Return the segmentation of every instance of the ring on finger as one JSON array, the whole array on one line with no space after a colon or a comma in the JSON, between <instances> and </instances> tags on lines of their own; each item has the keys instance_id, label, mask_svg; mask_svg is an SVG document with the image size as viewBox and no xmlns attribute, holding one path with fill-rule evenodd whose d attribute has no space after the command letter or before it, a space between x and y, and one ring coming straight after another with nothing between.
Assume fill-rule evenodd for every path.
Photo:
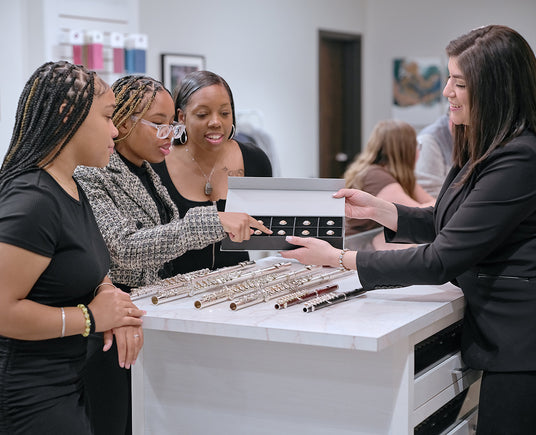
<instances>
[{"instance_id":1,"label":"ring on finger","mask_svg":"<svg viewBox=\"0 0 536 435\"><path fill-rule=\"evenodd\" d=\"M137 338L141 337L140 336L139 334L136 334L132 337Z\"/></svg>"}]
</instances>

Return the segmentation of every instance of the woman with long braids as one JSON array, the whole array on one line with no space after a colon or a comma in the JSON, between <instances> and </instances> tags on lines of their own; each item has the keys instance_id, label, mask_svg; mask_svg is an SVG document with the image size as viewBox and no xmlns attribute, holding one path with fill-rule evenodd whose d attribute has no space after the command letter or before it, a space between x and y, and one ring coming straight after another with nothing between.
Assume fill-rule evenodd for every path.
<instances>
[{"instance_id":1,"label":"woman with long braids","mask_svg":"<svg viewBox=\"0 0 536 435\"><path fill-rule=\"evenodd\" d=\"M126 291L177 274L170 266L170 261L192 249L199 249L223 239L227 232L232 240L239 242L250 237L253 227L269 233L269 230L247 214L218 212L214 205L193 208L182 218L164 186L149 164L162 161L169 152L172 140L182 134L183 126L173 121L175 112L171 95L161 82L147 76L131 75L118 79L112 86L116 101L113 120L119 132L115 140L116 151L105 168L79 167L75 175L88 196L98 224L110 252L111 260L110 277L114 284ZM108 353L101 352L103 338L95 334L90 341L89 359L86 377L91 412L96 434L122 434L130 432L130 373L121 369Z\"/></svg>"},{"instance_id":2,"label":"woman with long braids","mask_svg":"<svg viewBox=\"0 0 536 435\"><path fill-rule=\"evenodd\" d=\"M83 385L81 375L86 361L87 337L95 331L104 333L104 350L110 349L113 330L121 351L113 356L121 366L128 368L134 362L143 343L141 328L143 311L137 309L127 294L116 288L107 276L109 265L108 251L95 221L89 202L72 175L77 165L106 166L113 149L113 138L118 134L111 117L116 103L111 88L95 74L79 66L62 61L45 63L35 71L26 84L19 101L12 139L0 171L0 434L93 434L89 419L86 414Z\"/></svg>"}]
</instances>

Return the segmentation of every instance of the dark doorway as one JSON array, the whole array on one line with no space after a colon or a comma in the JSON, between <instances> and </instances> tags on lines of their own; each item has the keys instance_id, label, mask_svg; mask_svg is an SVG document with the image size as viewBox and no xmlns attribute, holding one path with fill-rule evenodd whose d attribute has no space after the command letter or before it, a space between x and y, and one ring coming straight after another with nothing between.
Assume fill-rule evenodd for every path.
<instances>
[{"instance_id":1,"label":"dark doorway","mask_svg":"<svg viewBox=\"0 0 536 435\"><path fill-rule=\"evenodd\" d=\"M341 178L346 167L361 150L361 36L324 31L319 31L319 175L323 178Z\"/></svg>"}]
</instances>

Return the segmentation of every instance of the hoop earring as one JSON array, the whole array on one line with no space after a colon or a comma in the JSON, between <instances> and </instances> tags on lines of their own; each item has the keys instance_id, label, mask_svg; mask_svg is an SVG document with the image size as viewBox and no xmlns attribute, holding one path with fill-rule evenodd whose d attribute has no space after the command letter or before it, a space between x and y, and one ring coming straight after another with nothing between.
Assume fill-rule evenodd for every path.
<instances>
[{"instance_id":1,"label":"hoop earring","mask_svg":"<svg viewBox=\"0 0 536 435\"><path fill-rule=\"evenodd\" d=\"M176 139L180 144L183 144L187 142L188 138L186 130L184 130L180 137Z\"/></svg>"},{"instance_id":2,"label":"hoop earring","mask_svg":"<svg viewBox=\"0 0 536 435\"><path fill-rule=\"evenodd\" d=\"M236 129L234 124L233 123L231 133L229 137L228 136L228 140L231 140L234 136L236 132Z\"/></svg>"}]
</instances>

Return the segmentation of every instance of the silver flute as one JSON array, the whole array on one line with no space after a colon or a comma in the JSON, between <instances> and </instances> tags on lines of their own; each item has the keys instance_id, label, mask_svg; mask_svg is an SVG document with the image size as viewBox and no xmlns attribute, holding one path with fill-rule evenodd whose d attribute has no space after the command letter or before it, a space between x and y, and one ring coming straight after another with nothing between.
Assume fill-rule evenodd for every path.
<instances>
[{"instance_id":1,"label":"silver flute","mask_svg":"<svg viewBox=\"0 0 536 435\"><path fill-rule=\"evenodd\" d=\"M234 311L274 299L282 296L293 291L331 281L331 280L338 279L353 273L353 271L342 269L338 269L322 274L312 273L307 276L298 278L294 280L275 285L239 296L230 303L230 309Z\"/></svg>"},{"instance_id":2,"label":"silver flute","mask_svg":"<svg viewBox=\"0 0 536 435\"><path fill-rule=\"evenodd\" d=\"M154 305L171 301L183 297L192 296L209 291L222 286L228 283L241 283L245 286L250 285L246 281L257 277L269 280L271 274L277 273L280 269L289 267L293 264L290 262L280 262L267 267L250 271L233 271L228 274L224 274L216 277L202 278L194 281L179 289L166 289L153 296L151 300Z\"/></svg>"},{"instance_id":3,"label":"silver flute","mask_svg":"<svg viewBox=\"0 0 536 435\"><path fill-rule=\"evenodd\" d=\"M334 292L322 295L315 298L310 301L306 302L303 307L303 312L313 312L319 309L326 307L349 300L357 297L366 293L366 290L362 288L358 288L349 291L341 292Z\"/></svg>"},{"instance_id":4,"label":"silver flute","mask_svg":"<svg viewBox=\"0 0 536 435\"><path fill-rule=\"evenodd\" d=\"M255 261L251 260L238 263L237 265L224 267L214 270L206 268L190 272L183 274L179 274L172 277L161 280L153 284L137 288L132 289L130 296L132 300L138 299L155 295L163 291L174 290L178 293L188 285L196 280L205 279L208 277L217 277L226 274L230 274L238 270L240 271L249 269L255 266Z\"/></svg>"},{"instance_id":5,"label":"silver flute","mask_svg":"<svg viewBox=\"0 0 536 435\"><path fill-rule=\"evenodd\" d=\"M231 300L244 294L254 292L263 286L269 283L274 286L276 283L280 283L303 274L308 273L313 270L321 267L309 265L294 271L286 273L263 275L248 281L236 284L226 285L215 291L201 295L201 297L194 302L194 306L199 309L223 302Z\"/></svg>"},{"instance_id":6,"label":"silver flute","mask_svg":"<svg viewBox=\"0 0 536 435\"><path fill-rule=\"evenodd\" d=\"M164 279L152 284L132 289L130 295L131 299L134 300L150 296L159 292L164 288L179 287L184 285L190 279L197 277L203 276L211 272L209 268L205 268L184 274L179 274L169 278Z\"/></svg>"},{"instance_id":7,"label":"silver flute","mask_svg":"<svg viewBox=\"0 0 536 435\"><path fill-rule=\"evenodd\" d=\"M279 298L276 302L274 308L279 310L284 309L297 304L313 299L318 296L335 291L339 288L339 284L328 284L322 287L311 286L314 288L309 287L300 289L300 290L289 293Z\"/></svg>"}]
</instances>

